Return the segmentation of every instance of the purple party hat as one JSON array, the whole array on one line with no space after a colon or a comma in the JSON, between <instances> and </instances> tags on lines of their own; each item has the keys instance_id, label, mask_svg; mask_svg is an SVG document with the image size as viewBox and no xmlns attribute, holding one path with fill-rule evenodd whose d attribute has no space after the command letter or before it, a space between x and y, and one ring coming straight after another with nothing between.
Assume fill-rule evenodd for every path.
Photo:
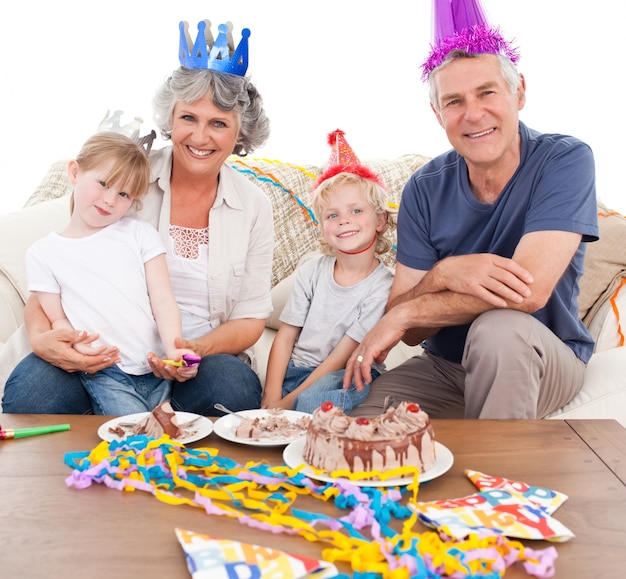
<instances>
[{"instance_id":1,"label":"purple party hat","mask_svg":"<svg viewBox=\"0 0 626 579\"><path fill-rule=\"evenodd\" d=\"M431 51L427 59L422 65L422 80L427 81L431 72L443 62L448 54L453 50L461 50L471 54L501 54L507 57L515 64L519 59L519 54L517 48L513 47L510 42L504 39L497 28L489 24L486 14L479 0L433 0L433 15Z\"/></svg>"}]
</instances>

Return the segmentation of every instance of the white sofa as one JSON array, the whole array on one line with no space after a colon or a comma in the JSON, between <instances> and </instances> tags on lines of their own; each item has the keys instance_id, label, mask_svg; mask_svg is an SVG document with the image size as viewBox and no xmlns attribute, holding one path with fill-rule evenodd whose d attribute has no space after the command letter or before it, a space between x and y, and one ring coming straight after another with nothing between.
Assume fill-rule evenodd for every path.
<instances>
[{"instance_id":1,"label":"white sofa","mask_svg":"<svg viewBox=\"0 0 626 579\"><path fill-rule=\"evenodd\" d=\"M596 340L596 350L589 364L584 385L580 393L566 406L553 414L552 418L614 418L626 427L626 348L622 347L623 339L620 321L626 311L626 290L620 291L626 276L626 219L598 203L601 241L588 245L579 301L581 316ZM21 211L0 216L0 398L7 378L14 366L29 348L23 325L23 306L28 294L24 258L25 251L33 241L53 230L60 229L69 217L68 194L71 190L65 174L66 161L56 161ZM311 185L324 167L258 159L233 159L231 165L260 186L271 199L274 207L275 231L275 248L272 287L274 312L267 323L265 332L254 348L256 368L263 382L269 349L278 324L278 318L290 289L292 272L303 257L317 249L317 227L310 206ZM394 158L365 161L384 177L390 189L389 202L398 204L404 183L409 175L429 159L417 153ZM414 354L419 349L400 344L392 352L387 361L388 367L393 367ZM393 266L393 252L388 258L388 265Z\"/></svg>"}]
</instances>

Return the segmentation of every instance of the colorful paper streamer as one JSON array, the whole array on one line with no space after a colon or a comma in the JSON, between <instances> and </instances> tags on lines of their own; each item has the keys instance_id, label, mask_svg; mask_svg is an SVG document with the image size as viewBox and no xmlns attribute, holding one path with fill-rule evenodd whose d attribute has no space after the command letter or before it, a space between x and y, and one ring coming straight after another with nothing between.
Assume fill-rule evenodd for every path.
<instances>
[{"instance_id":1,"label":"colorful paper streamer","mask_svg":"<svg viewBox=\"0 0 626 579\"><path fill-rule=\"evenodd\" d=\"M347 479L321 484L304 476L300 468L292 469L284 465L275 466L253 461L243 464L222 456L214 448L188 448L165 435L157 440L135 435L122 441L103 442L90 451L65 454L65 463L73 469L65 484L83 490L96 483L121 491L144 491L168 505L185 505L204 509L207 514L235 518L242 524L269 532L296 535L323 545L321 559L330 563L346 562L352 570L354 579L383 579L496 578L502 576L508 567L520 560L528 573L541 578L553 577L557 553L553 547L535 550L494 531L473 532L462 538L450 536L443 532L415 530L419 515L414 510L418 489L418 472L413 483L401 488L360 487ZM336 518L298 508L297 499L304 494L322 501L332 501L342 514ZM406 499L408 506L402 504L400 499Z\"/></svg>"}]
</instances>

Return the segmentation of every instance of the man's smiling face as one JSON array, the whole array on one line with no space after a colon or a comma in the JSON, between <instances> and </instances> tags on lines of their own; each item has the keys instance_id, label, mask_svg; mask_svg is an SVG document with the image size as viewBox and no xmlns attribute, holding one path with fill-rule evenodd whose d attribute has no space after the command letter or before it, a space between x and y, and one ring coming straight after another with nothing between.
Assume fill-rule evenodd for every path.
<instances>
[{"instance_id":1,"label":"man's smiling face","mask_svg":"<svg viewBox=\"0 0 626 579\"><path fill-rule=\"evenodd\" d=\"M438 100L436 114L439 122L446 132L449 141L456 151L464 157L469 166L484 168L497 167L500 162L510 160L511 155L519 156L518 133L519 111L523 108L525 101L525 86L523 76L517 91L512 92L503 75L497 57L490 55L482 55L474 58L458 58L447 64L436 72L432 81L437 83Z\"/></svg>"}]
</instances>

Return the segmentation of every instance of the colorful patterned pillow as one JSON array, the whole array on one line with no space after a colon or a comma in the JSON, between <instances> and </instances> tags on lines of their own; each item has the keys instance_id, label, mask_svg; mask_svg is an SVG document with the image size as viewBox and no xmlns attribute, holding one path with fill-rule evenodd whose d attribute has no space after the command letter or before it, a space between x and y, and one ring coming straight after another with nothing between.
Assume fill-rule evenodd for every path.
<instances>
[{"instance_id":1,"label":"colorful patterned pillow","mask_svg":"<svg viewBox=\"0 0 626 579\"><path fill-rule=\"evenodd\" d=\"M41 182L26 202L24 207L32 206L47 200L54 199L70 194L72 190L72 186L68 178L67 169L69 160L59 160L52 164Z\"/></svg>"}]
</instances>

